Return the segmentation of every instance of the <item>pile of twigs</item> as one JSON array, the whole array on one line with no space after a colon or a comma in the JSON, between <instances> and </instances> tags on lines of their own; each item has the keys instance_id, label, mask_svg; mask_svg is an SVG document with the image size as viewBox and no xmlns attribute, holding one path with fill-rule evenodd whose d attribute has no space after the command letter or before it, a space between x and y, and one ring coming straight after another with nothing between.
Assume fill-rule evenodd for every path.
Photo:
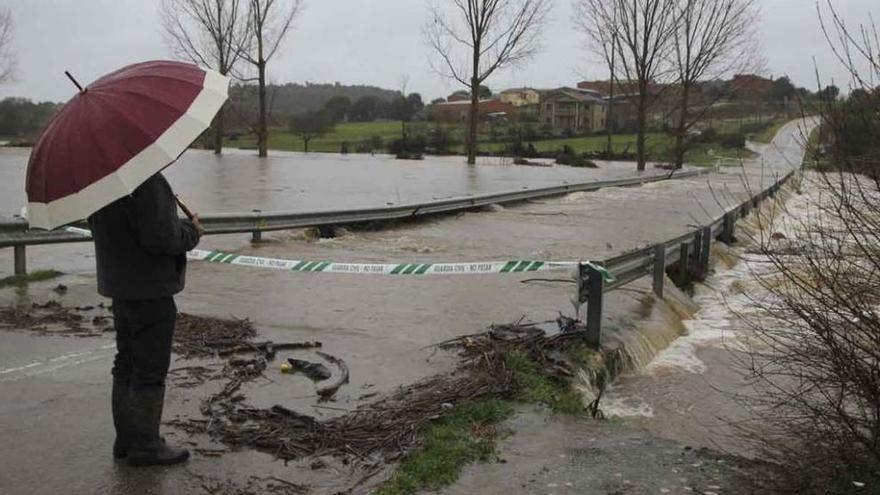
<instances>
[{"instance_id":1,"label":"pile of twigs","mask_svg":"<svg viewBox=\"0 0 880 495\"><path fill-rule=\"evenodd\" d=\"M53 299L43 304L34 303L29 307L22 307L0 308L0 328L31 331L42 334L51 335L96 336L108 331L112 331L112 326L109 326L109 319L102 304L97 308L93 306L78 307L74 308L66 307Z\"/></svg>"},{"instance_id":2,"label":"pile of twigs","mask_svg":"<svg viewBox=\"0 0 880 495\"><path fill-rule=\"evenodd\" d=\"M440 417L453 406L471 402L488 396L505 395L511 390L511 376L499 356L487 354L485 358L477 361L451 375L442 375L404 388L378 402L360 407L349 414L322 422L280 406L264 409L237 407L228 401L209 400L202 411L210 418L206 421L190 422L188 429L208 433L226 443L236 446L247 446L270 453L285 460L311 455L353 455L363 460L376 453L392 458L403 453L418 442L416 436L424 425Z\"/></svg>"},{"instance_id":3,"label":"pile of twigs","mask_svg":"<svg viewBox=\"0 0 880 495\"><path fill-rule=\"evenodd\" d=\"M257 332L249 320L230 320L179 313L174 338L174 351L185 358L198 358L219 357L228 359L221 370L213 372L208 368L201 366L179 368L171 371L172 376L185 371L189 376L183 378L183 386L194 386L208 380L227 378L228 382L222 391L211 399L212 401L231 400L240 401L241 397L235 395L242 384L262 376L268 365L280 350L320 348L321 342L276 343L271 341L253 342Z\"/></svg>"},{"instance_id":4,"label":"pile of twigs","mask_svg":"<svg viewBox=\"0 0 880 495\"><path fill-rule=\"evenodd\" d=\"M392 460L406 453L418 444L420 430L455 407L490 397L508 397L516 391L516 384L512 372L505 364L505 351L513 347L521 348L553 370L553 374L558 375L558 365L545 355L545 351L556 349L572 339L582 338L584 333L571 329L549 338L529 324L493 327L488 333L468 336L438 344L443 347L459 349L462 360L454 373L440 375L400 389L390 395L342 416L324 421L278 406L267 409L256 409L245 406L234 394L242 382L233 378L224 390L208 399L201 410L206 420L189 420L176 425L189 431L209 434L213 437L233 446L255 448L286 460L312 455L354 456L362 461L373 459Z\"/></svg>"}]
</instances>

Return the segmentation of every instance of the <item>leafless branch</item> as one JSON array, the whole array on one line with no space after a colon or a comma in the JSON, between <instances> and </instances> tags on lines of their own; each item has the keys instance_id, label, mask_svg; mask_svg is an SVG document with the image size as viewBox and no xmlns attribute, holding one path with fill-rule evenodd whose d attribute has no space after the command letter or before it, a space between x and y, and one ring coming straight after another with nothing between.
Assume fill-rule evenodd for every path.
<instances>
[{"instance_id":1,"label":"leafless branch","mask_svg":"<svg viewBox=\"0 0 880 495\"><path fill-rule=\"evenodd\" d=\"M8 82L13 78L17 63L16 56L12 50L13 34L13 21L10 10L6 8L0 8L0 83Z\"/></svg>"},{"instance_id":2,"label":"leafless branch","mask_svg":"<svg viewBox=\"0 0 880 495\"><path fill-rule=\"evenodd\" d=\"M755 0L679 0L675 3L678 21L673 42L674 48L673 68L676 74L679 103L676 110L677 115L675 161L677 168L682 166L688 145L686 137L689 130L702 120L706 109L693 113L692 108L696 87L700 81L716 79L737 72L744 72L753 68L756 58L758 9Z\"/></svg>"},{"instance_id":3,"label":"leafless branch","mask_svg":"<svg viewBox=\"0 0 880 495\"><path fill-rule=\"evenodd\" d=\"M588 44L593 51L610 63L612 53L616 54L617 60L612 77L618 84L622 80L628 89L625 93L637 109L637 157L639 170L644 170L646 161L646 147L645 138L648 110L667 87L663 84L669 81L674 73L672 61L669 57L680 18L675 2L670 0L575 0L576 25L586 36Z\"/></svg>"},{"instance_id":4,"label":"leafless branch","mask_svg":"<svg viewBox=\"0 0 880 495\"><path fill-rule=\"evenodd\" d=\"M247 35L237 40L237 53L256 73L259 97L259 114L257 126L258 153L262 158L268 155L268 133L267 122L271 113L266 90L267 72L267 64L278 52L285 38L292 28L294 20L304 6L302 0L246 0L248 4L247 9ZM246 75L240 72L237 76L243 81L252 80Z\"/></svg>"},{"instance_id":5,"label":"leafless branch","mask_svg":"<svg viewBox=\"0 0 880 495\"><path fill-rule=\"evenodd\" d=\"M521 64L536 54L540 46L540 39L547 15L552 6L552 0L452 0L442 3L436 2L431 5L429 18L423 29L424 37L435 57L430 61L435 71L463 85L471 92L471 105L467 143L468 153L468 163L475 164L476 150L476 138L479 109L479 87L498 70Z\"/></svg>"}]
</instances>

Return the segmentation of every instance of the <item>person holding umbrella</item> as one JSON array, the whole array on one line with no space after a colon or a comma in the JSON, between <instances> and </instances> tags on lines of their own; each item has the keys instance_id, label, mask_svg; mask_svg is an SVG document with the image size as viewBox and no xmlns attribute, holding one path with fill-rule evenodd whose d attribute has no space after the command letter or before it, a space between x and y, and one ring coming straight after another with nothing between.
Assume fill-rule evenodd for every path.
<instances>
[{"instance_id":1,"label":"person holding umbrella","mask_svg":"<svg viewBox=\"0 0 880 495\"><path fill-rule=\"evenodd\" d=\"M156 60L129 66L103 77L84 89L68 74L80 90L51 121L38 140L32 152L27 171L28 219L31 227L52 229L87 218L94 237L99 294L112 299L117 348L112 371L111 407L116 436L112 455L134 466L178 464L190 458L188 450L167 445L159 433L177 309L173 298L185 285L186 252L196 247L203 232L199 219L180 203L160 171L175 161L208 126L227 98L228 80L221 75L190 64ZM180 220L177 211L178 203L189 219Z\"/></svg>"}]
</instances>

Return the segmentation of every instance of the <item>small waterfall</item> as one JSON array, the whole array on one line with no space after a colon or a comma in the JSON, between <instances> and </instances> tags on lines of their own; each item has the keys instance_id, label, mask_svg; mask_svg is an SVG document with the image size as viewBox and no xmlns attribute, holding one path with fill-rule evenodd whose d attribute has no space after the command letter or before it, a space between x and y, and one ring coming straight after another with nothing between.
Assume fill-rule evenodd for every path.
<instances>
[{"instance_id":1,"label":"small waterfall","mask_svg":"<svg viewBox=\"0 0 880 495\"><path fill-rule=\"evenodd\" d=\"M582 396L582 400L586 408L593 407L608 385L619 375L638 371L645 368L658 354L687 332L684 320L692 318L698 308L685 293L676 288L671 281L667 280L666 299L662 300L656 298L650 288L640 288L638 293L630 291L618 293L626 309L620 313L625 315L603 329L603 352L586 351L572 381L575 388Z\"/></svg>"},{"instance_id":2,"label":"small waterfall","mask_svg":"<svg viewBox=\"0 0 880 495\"><path fill-rule=\"evenodd\" d=\"M667 372L674 369L697 374L705 372L706 366L697 356L697 348L708 345L739 345L732 324L735 312L747 312L749 308L748 292L755 272L768 268L743 260L744 246L779 227L773 223L783 210L778 201L767 201L760 207L760 213L751 215L737 224L741 245L733 247L713 242L711 261L715 270L706 282L694 284L692 296L679 289L667 277L664 300L655 297L648 281L644 279L614 293L605 301L607 305L613 300L614 308L610 313L618 316L603 328L601 353L596 352L578 372L572 384L583 396L585 406L594 408L596 399L605 406L601 398L614 379L622 374ZM651 408L646 404L617 397L612 393L606 410L627 415L652 416ZM784 201L792 194L786 191L777 199Z\"/></svg>"}]
</instances>

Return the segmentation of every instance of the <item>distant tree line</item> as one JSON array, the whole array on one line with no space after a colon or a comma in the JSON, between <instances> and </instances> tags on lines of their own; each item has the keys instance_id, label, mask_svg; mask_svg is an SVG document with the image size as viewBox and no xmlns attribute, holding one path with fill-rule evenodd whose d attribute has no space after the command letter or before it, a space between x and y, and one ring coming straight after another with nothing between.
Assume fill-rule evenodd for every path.
<instances>
[{"instance_id":1,"label":"distant tree line","mask_svg":"<svg viewBox=\"0 0 880 495\"><path fill-rule=\"evenodd\" d=\"M22 98L7 98L0 101L0 136L27 139L33 139L45 126L51 118L60 108L61 104L47 102L35 103L28 99Z\"/></svg>"},{"instance_id":2,"label":"distant tree line","mask_svg":"<svg viewBox=\"0 0 880 495\"><path fill-rule=\"evenodd\" d=\"M355 122L369 122L381 118L396 120L403 122L401 139L406 143L406 122L410 121L423 110L424 106L420 93L413 93L406 95L399 93L388 101L375 95L363 96L353 101L347 96L335 96L326 101L322 108L301 113L295 111L288 119L288 128L294 134L299 136L303 141L305 151L309 152L309 142L314 138L331 132L337 123L344 121Z\"/></svg>"}]
</instances>

